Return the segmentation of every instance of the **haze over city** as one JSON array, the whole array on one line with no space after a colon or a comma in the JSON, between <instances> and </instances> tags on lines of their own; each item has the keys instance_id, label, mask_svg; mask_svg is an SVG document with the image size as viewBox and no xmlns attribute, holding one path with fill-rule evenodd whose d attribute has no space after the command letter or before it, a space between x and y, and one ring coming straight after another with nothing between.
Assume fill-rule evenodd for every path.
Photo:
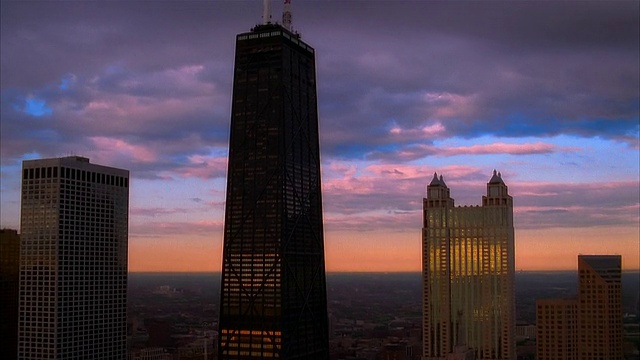
<instances>
[{"instance_id":1,"label":"haze over city","mask_svg":"<svg viewBox=\"0 0 640 360\"><path fill-rule=\"evenodd\" d=\"M296 2L293 6L293 27L316 48L327 271L418 271L421 266L422 198L434 172L443 174L457 205L479 205L493 168L500 170L514 200L516 264L518 270L576 269L576 254L621 254L624 269L639 269L640 174L639 6L638 2L492 3L392 2L317 2ZM129 250L129 271L220 271L235 35L261 22L261 2L6 2L0 2L1 32L1 227L20 229L20 169L22 160L73 154L88 157L92 162L131 170Z\"/></svg>"}]
</instances>

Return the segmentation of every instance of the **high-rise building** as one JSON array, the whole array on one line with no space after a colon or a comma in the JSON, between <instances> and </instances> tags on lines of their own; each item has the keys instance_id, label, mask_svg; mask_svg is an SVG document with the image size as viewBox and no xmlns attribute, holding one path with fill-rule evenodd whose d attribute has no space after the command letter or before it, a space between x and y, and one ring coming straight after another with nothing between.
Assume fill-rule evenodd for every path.
<instances>
[{"instance_id":1,"label":"high-rise building","mask_svg":"<svg viewBox=\"0 0 640 360\"><path fill-rule=\"evenodd\" d=\"M20 238L16 230L6 229L0 229L0 320L0 358L5 359L17 359L18 310L19 268L20 246Z\"/></svg>"},{"instance_id":2,"label":"high-rise building","mask_svg":"<svg viewBox=\"0 0 640 360\"><path fill-rule=\"evenodd\" d=\"M576 299L541 299L536 301L536 316L537 334L536 339L537 353L537 360L577 360L577 319L578 313L577 306L578 304Z\"/></svg>"},{"instance_id":3,"label":"high-rise building","mask_svg":"<svg viewBox=\"0 0 640 360\"><path fill-rule=\"evenodd\" d=\"M579 286L578 293L578 360L594 360L598 359L617 360L623 360L623 321L621 305L621 255L578 255Z\"/></svg>"},{"instance_id":4,"label":"high-rise building","mask_svg":"<svg viewBox=\"0 0 640 360\"><path fill-rule=\"evenodd\" d=\"M621 306L621 255L578 255L578 299L546 299L537 301L537 321L538 333L537 344L539 360L602 360L623 360L623 320Z\"/></svg>"},{"instance_id":5,"label":"high-rise building","mask_svg":"<svg viewBox=\"0 0 640 360\"><path fill-rule=\"evenodd\" d=\"M92 164L87 158L71 156L67 157L24 161L22 182L20 284L18 352L20 360L35 359L126 359L126 303L127 281L129 171L120 169Z\"/></svg>"},{"instance_id":6,"label":"high-rise building","mask_svg":"<svg viewBox=\"0 0 640 360\"><path fill-rule=\"evenodd\" d=\"M325 275L315 64L314 49L303 41L299 35L278 24L265 23L237 36L236 41L223 254L221 302L219 329L219 359L226 359L328 359L328 324Z\"/></svg>"},{"instance_id":7,"label":"high-rise building","mask_svg":"<svg viewBox=\"0 0 640 360\"><path fill-rule=\"evenodd\" d=\"M482 206L455 206L449 190L442 177L436 174L427 188L427 196L423 201L423 360L443 360L456 349L468 348L472 350L476 359L489 359L512 360L516 358L514 333L515 325L514 274L515 269L514 252L513 200L499 173L494 172L487 185L487 193L482 198Z\"/></svg>"}]
</instances>

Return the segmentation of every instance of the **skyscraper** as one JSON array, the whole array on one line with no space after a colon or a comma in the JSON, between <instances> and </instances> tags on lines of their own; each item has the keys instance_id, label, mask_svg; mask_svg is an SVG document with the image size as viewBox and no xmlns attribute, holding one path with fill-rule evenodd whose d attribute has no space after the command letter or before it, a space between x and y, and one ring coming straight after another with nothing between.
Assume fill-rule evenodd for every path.
<instances>
[{"instance_id":1,"label":"skyscraper","mask_svg":"<svg viewBox=\"0 0 640 360\"><path fill-rule=\"evenodd\" d=\"M539 359L594 360L602 359L619 360L623 359L623 320L621 306L621 255L578 255L578 299L546 299L537 301L537 316L538 336L537 343Z\"/></svg>"},{"instance_id":2,"label":"skyscraper","mask_svg":"<svg viewBox=\"0 0 640 360\"><path fill-rule=\"evenodd\" d=\"M579 286L578 293L578 360L594 360L598 359L623 360L623 322L621 304L621 255L578 255Z\"/></svg>"},{"instance_id":3,"label":"skyscraper","mask_svg":"<svg viewBox=\"0 0 640 360\"><path fill-rule=\"evenodd\" d=\"M0 229L0 320L0 358L5 359L17 359L18 312L18 304L20 243L20 238L16 230L6 229Z\"/></svg>"},{"instance_id":4,"label":"skyscraper","mask_svg":"<svg viewBox=\"0 0 640 360\"><path fill-rule=\"evenodd\" d=\"M328 359L328 320L327 316L317 108L314 49L286 27L267 22L254 28L249 32L237 35L233 90L223 254L221 303L219 327L219 359L258 359L274 357L284 359Z\"/></svg>"},{"instance_id":5,"label":"skyscraper","mask_svg":"<svg viewBox=\"0 0 640 360\"><path fill-rule=\"evenodd\" d=\"M423 360L444 359L456 349L468 348L474 351L476 359L489 359L512 360L516 359L514 334L515 326L514 275L515 266L514 253L513 203L508 190L499 173L494 172L487 185L487 193L482 198L482 206L455 206L449 190L442 177L436 174L427 188L427 197L423 202Z\"/></svg>"},{"instance_id":6,"label":"skyscraper","mask_svg":"<svg viewBox=\"0 0 640 360\"><path fill-rule=\"evenodd\" d=\"M541 299L536 301L537 349L537 360L577 360L577 318L578 312L576 299Z\"/></svg>"},{"instance_id":7,"label":"skyscraper","mask_svg":"<svg viewBox=\"0 0 640 360\"><path fill-rule=\"evenodd\" d=\"M126 315L129 171L92 164L87 158L72 156L68 157L24 161L22 181L19 326L18 345L19 359L124 359L126 355Z\"/></svg>"}]
</instances>

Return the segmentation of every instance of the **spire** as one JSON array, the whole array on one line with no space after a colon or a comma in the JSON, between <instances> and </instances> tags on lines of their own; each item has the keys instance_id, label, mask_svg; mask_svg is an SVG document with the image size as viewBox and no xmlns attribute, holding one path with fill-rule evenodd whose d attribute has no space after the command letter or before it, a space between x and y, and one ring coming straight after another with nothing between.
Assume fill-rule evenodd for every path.
<instances>
[{"instance_id":1,"label":"spire","mask_svg":"<svg viewBox=\"0 0 640 360\"><path fill-rule=\"evenodd\" d=\"M489 179L489 184L504 184L504 183L501 177L501 173L498 173L494 168L493 173L493 174L490 180Z\"/></svg>"},{"instance_id":2,"label":"spire","mask_svg":"<svg viewBox=\"0 0 640 360\"><path fill-rule=\"evenodd\" d=\"M430 186L439 185L440 181L439 182L438 176L436 172L434 172L434 176L430 184Z\"/></svg>"},{"instance_id":3,"label":"spire","mask_svg":"<svg viewBox=\"0 0 640 360\"><path fill-rule=\"evenodd\" d=\"M446 187L446 183L444 182L443 177L441 174L439 180L440 181L440 185L444 186L445 187Z\"/></svg>"},{"instance_id":4,"label":"spire","mask_svg":"<svg viewBox=\"0 0 640 360\"><path fill-rule=\"evenodd\" d=\"M267 24L271 23L271 0L263 0L263 24Z\"/></svg>"},{"instance_id":5,"label":"spire","mask_svg":"<svg viewBox=\"0 0 640 360\"><path fill-rule=\"evenodd\" d=\"M283 11L282 20L283 28L284 26L287 30L291 30L292 15L291 12L291 0L284 0L284 6Z\"/></svg>"}]
</instances>

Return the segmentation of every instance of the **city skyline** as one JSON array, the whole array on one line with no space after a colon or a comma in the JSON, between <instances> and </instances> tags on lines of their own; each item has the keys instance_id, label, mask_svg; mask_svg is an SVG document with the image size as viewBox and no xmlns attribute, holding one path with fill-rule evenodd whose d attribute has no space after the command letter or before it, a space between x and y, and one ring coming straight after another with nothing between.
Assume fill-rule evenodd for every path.
<instances>
[{"instance_id":1,"label":"city skyline","mask_svg":"<svg viewBox=\"0 0 640 360\"><path fill-rule=\"evenodd\" d=\"M516 270L575 269L576 254L622 254L624 269L639 269L638 114L638 4L633 2L589 3L578 7L571 3L508 4L385 2L367 3L299 2L293 4L293 26L316 47L327 271L420 271L421 200L433 172L444 173L458 204L477 205L485 176L496 167L504 173L515 199ZM102 163L131 170L130 271L220 271L234 36L261 21L261 2L179 2L85 3L76 7L69 3L1 2L1 16L1 227L19 229L21 160L77 154ZM282 8L276 1L274 15Z\"/></svg>"}]
</instances>

